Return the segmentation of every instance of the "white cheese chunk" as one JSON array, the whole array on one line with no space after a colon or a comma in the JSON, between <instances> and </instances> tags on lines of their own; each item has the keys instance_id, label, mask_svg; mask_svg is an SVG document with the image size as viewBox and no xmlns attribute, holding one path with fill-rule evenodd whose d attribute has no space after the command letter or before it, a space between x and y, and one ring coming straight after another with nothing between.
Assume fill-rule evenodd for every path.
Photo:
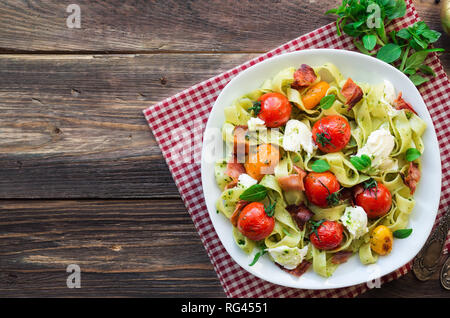
<instances>
[{"instance_id":1,"label":"white cheese chunk","mask_svg":"<svg viewBox=\"0 0 450 318\"><path fill-rule=\"evenodd\" d=\"M258 131L256 130L266 129L265 122L261 119L258 117L252 117L248 120L247 124L249 131Z\"/></svg>"},{"instance_id":2,"label":"white cheese chunk","mask_svg":"<svg viewBox=\"0 0 450 318\"><path fill-rule=\"evenodd\" d=\"M282 147L283 145L284 150L296 152L301 150L303 148L307 153L312 154L312 153L316 147L312 138L312 134L309 128L303 123L297 120L293 119L286 123Z\"/></svg>"},{"instance_id":3,"label":"white cheese chunk","mask_svg":"<svg viewBox=\"0 0 450 318\"><path fill-rule=\"evenodd\" d=\"M239 185L245 188L248 188L258 183L259 182L247 174L241 174L238 178L238 185Z\"/></svg>"},{"instance_id":4,"label":"white cheese chunk","mask_svg":"<svg viewBox=\"0 0 450 318\"><path fill-rule=\"evenodd\" d=\"M390 117L394 117L400 113L401 112L393 107L397 94L396 96L396 94L395 89L393 85L390 81L384 80L384 87L383 92L384 90L383 97L382 96L380 100L383 104L385 104L388 109L388 114Z\"/></svg>"},{"instance_id":5,"label":"white cheese chunk","mask_svg":"<svg viewBox=\"0 0 450 318\"><path fill-rule=\"evenodd\" d=\"M367 221L368 223L367 215L363 208L359 206L352 207L346 207L345 211L340 220L341 220L343 224L356 240L368 232Z\"/></svg>"},{"instance_id":6,"label":"white cheese chunk","mask_svg":"<svg viewBox=\"0 0 450 318\"><path fill-rule=\"evenodd\" d=\"M297 247L280 246L273 248L266 249L274 260L276 262L286 268L290 270L294 269L302 262L308 251L308 245L301 249Z\"/></svg>"},{"instance_id":7,"label":"white cheese chunk","mask_svg":"<svg viewBox=\"0 0 450 318\"><path fill-rule=\"evenodd\" d=\"M393 105L394 102L396 98L396 94L395 89L393 85L390 81L386 80L384 80L384 98L389 104Z\"/></svg>"},{"instance_id":8,"label":"white cheese chunk","mask_svg":"<svg viewBox=\"0 0 450 318\"><path fill-rule=\"evenodd\" d=\"M370 134L366 143L363 147L359 149L356 155L360 156L364 154L370 157L373 167L382 168L384 166L383 162L387 160L391 160L392 161L389 157L395 145L395 140L388 129L381 128L374 131ZM386 166L390 166L389 164Z\"/></svg>"}]
</instances>

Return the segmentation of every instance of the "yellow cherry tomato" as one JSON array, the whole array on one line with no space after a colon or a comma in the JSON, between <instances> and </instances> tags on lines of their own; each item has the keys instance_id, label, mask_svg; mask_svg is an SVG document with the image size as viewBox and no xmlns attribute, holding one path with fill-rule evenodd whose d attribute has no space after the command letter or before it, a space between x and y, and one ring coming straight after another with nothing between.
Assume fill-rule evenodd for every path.
<instances>
[{"instance_id":1,"label":"yellow cherry tomato","mask_svg":"<svg viewBox=\"0 0 450 318\"><path fill-rule=\"evenodd\" d=\"M391 252L393 244L393 234L391 230L387 227L383 225L378 225L372 232L370 238L370 245L372 250L376 253L383 256L388 254Z\"/></svg>"},{"instance_id":2,"label":"yellow cherry tomato","mask_svg":"<svg viewBox=\"0 0 450 318\"><path fill-rule=\"evenodd\" d=\"M308 89L302 99L303 104L306 109L312 109L318 105L323 97L325 96L330 86L327 82L323 81L322 81L315 84Z\"/></svg>"},{"instance_id":3,"label":"yellow cherry tomato","mask_svg":"<svg viewBox=\"0 0 450 318\"><path fill-rule=\"evenodd\" d=\"M247 174L253 178L259 181L262 179L265 174L272 174L276 165L278 164L280 155L279 151L277 147L270 144L261 144L255 149L250 149L248 157L246 163L244 164Z\"/></svg>"}]
</instances>

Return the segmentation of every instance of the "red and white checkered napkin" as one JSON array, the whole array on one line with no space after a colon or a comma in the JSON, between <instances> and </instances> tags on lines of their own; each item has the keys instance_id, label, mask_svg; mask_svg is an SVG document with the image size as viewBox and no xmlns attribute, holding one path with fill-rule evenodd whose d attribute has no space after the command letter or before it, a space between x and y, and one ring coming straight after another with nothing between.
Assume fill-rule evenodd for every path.
<instances>
[{"instance_id":1,"label":"red and white checkered napkin","mask_svg":"<svg viewBox=\"0 0 450 318\"><path fill-rule=\"evenodd\" d=\"M366 291L369 287L365 284L344 288L324 290L309 290L289 288L269 283L250 274L239 266L228 254L218 238L208 214L202 190L200 166L201 140L196 141L197 135L194 131L202 132L214 103L221 91L232 78L247 68L271 57L293 51L312 48L327 48L356 50L350 37L337 37L334 22L293 40L269 52L228 71L196 85L160 102L144 111L145 116L166 160L178 189L226 293L230 297L354 297ZM427 61L437 74L434 79L421 86L420 90L433 120L439 140L442 162L442 193L438 219L442 216L445 208L450 202L450 128L446 123L449 114L450 84L437 55L433 53ZM419 18L411 0L407 0L408 8L406 16L399 20L393 27L402 28L416 22ZM381 278L381 284L393 280L407 273L411 268L411 262L396 271ZM189 146L193 147L192 160L179 160L179 150ZM177 139L173 133L177 130L184 133L188 132L192 138ZM450 247L448 239L446 248Z\"/></svg>"}]
</instances>

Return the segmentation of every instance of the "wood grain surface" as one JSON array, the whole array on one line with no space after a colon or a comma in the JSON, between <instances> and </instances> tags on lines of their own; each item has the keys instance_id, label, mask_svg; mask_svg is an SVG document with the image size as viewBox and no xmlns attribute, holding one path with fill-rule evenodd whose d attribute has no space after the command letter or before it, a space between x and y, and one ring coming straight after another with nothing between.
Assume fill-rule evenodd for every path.
<instances>
[{"instance_id":1,"label":"wood grain surface","mask_svg":"<svg viewBox=\"0 0 450 318\"><path fill-rule=\"evenodd\" d=\"M190 218L182 202L163 158L142 114L143 109L194 84L244 62L293 38L333 21L333 17L323 14L340 1L298 1L278 0L242 1L174 0L158 1L132 0L74 1L81 7L81 29L70 29L66 27L67 3L55 0L5 0L0 3L0 152L0 296L9 297L35 296L46 297L98 296L151 297L225 297L224 293ZM402 278L365 293L359 297L450 297L450 293L439 286L438 273L430 281L422 283L410 273ZM420 15L431 27L440 31L439 8L433 0L414 1ZM82 289L66 288L66 266L77 263L82 269ZM444 35L436 45L450 50L449 37ZM448 74L450 59L446 53L441 59Z\"/></svg>"}]
</instances>

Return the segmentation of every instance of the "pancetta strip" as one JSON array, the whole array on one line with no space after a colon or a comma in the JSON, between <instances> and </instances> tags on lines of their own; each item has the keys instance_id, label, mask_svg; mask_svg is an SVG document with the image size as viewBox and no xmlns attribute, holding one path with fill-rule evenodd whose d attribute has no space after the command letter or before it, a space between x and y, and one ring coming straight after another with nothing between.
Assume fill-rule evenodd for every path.
<instances>
[{"instance_id":1,"label":"pancetta strip","mask_svg":"<svg viewBox=\"0 0 450 318\"><path fill-rule=\"evenodd\" d=\"M225 172L225 174L229 176L233 179L235 179L237 180L241 174L245 174L246 172L244 165L235 161L233 162L228 162L227 164L227 168Z\"/></svg>"},{"instance_id":2,"label":"pancetta strip","mask_svg":"<svg viewBox=\"0 0 450 318\"><path fill-rule=\"evenodd\" d=\"M237 202L237 203L234 211L230 218L232 225L236 227L237 225L238 219L241 212L244 207L250 202L242 200L241 200Z\"/></svg>"},{"instance_id":3,"label":"pancetta strip","mask_svg":"<svg viewBox=\"0 0 450 318\"><path fill-rule=\"evenodd\" d=\"M300 168L296 166L293 167L296 173L288 176L276 178L281 188L285 191L297 190L298 191L303 191L305 190L303 180L306 175L306 172Z\"/></svg>"},{"instance_id":4,"label":"pancetta strip","mask_svg":"<svg viewBox=\"0 0 450 318\"><path fill-rule=\"evenodd\" d=\"M240 125L235 127L233 132L234 142L234 152L235 156L240 159L244 158L245 161L245 154L248 154L249 150L249 143L247 134L248 130L247 126Z\"/></svg>"},{"instance_id":5,"label":"pancetta strip","mask_svg":"<svg viewBox=\"0 0 450 318\"><path fill-rule=\"evenodd\" d=\"M347 262L347 261L353 254L352 252L346 251L339 251L332 256L331 261L334 264L341 264Z\"/></svg>"},{"instance_id":6,"label":"pancetta strip","mask_svg":"<svg viewBox=\"0 0 450 318\"><path fill-rule=\"evenodd\" d=\"M234 158L232 162L228 162L227 164L227 168L225 172L225 174L232 178L232 179L225 187L225 189L229 189L234 187L237 185L239 176L246 173L246 172L245 168L243 164L237 162L236 158Z\"/></svg>"},{"instance_id":7,"label":"pancetta strip","mask_svg":"<svg viewBox=\"0 0 450 318\"><path fill-rule=\"evenodd\" d=\"M397 98L394 102L394 106L397 110L401 110L404 109L408 111L410 111L417 115L416 111L415 111L411 105L402 98L402 92L400 92Z\"/></svg>"},{"instance_id":8,"label":"pancetta strip","mask_svg":"<svg viewBox=\"0 0 450 318\"><path fill-rule=\"evenodd\" d=\"M314 213L309 210L305 205L301 204L299 205L290 205L286 207L286 209L290 214L292 218L296 223L301 231L302 230L303 230L306 223L311 219L314 214Z\"/></svg>"},{"instance_id":9,"label":"pancetta strip","mask_svg":"<svg viewBox=\"0 0 450 318\"><path fill-rule=\"evenodd\" d=\"M296 70L294 74L294 81L291 85L292 88L298 89L309 86L316 81L317 77L314 71L310 66L306 64L302 64L299 69Z\"/></svg>"},{"instance_id":10,"label":"pancetta strip","mask_svg":"<svg viewBox=\"0 0 450 318\"><path fill-rule=\"evenodd\" d=\"M363 96L363 92L361 88L357 85L355 84L351 78L348 78L341 91L342 95L346 98L346 102L345 105L349 106L348 110L349 110L354 106L361 100Z\"/></svg>"},{"instance_id":11,"label":"pancetta strip","mask_svg":"<svg viewBox=\"0 0 450 318\"><path fill-rule=\"evenodd\" d=\"M295 269L291 270L285 268L281 265L277 263L276 264L279 268L288 273L297 277L299 277L303 275L309 268L312 264L312 263L306 260L303 260Z\"/></svg>"},{"instance_id":12,"label":"pancetta strip","mask_svg":"<svg viewBox=\"0 0 450 318\"><path fill-rule=\"evenodd\" d=\"M421 173L417 165L412 162L411 161L409 166L408 173L408 174L404 180L405 184L410 188L411 194L414 194L417 185L420 180L421 176Z\"/></svg>"}]
</instances>

